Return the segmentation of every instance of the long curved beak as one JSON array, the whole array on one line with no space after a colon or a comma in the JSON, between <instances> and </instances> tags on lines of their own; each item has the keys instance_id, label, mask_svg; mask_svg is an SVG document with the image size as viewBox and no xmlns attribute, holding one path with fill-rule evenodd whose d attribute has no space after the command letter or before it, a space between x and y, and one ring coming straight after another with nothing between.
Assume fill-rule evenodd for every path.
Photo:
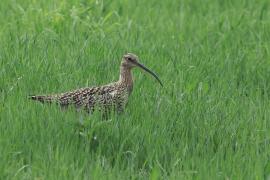
<instances>
[{"instance_id":1,"label":"long curved beak","mask_svg":"<svg viewBox=\"0 0 270 180\"><path fill-rule=\"evenodd\" d=\"M154 77L155 77L155 79L159 82L162 87L163 87L163 85L161 81L157 75L149 69L142 64L137 62L134 62L135 66L136 65L150 74Z\"/></svg>"}]
</instances>

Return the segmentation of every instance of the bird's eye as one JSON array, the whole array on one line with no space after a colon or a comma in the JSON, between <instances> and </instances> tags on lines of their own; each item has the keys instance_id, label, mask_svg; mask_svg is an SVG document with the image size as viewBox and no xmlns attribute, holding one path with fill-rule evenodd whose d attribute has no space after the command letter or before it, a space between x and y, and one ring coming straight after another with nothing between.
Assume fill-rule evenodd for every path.
<instances>
[{"instance_id":1,"label":"bird's eye","mask_svg":"<svg viewBox=\"0 0 270 180\"><path fill-rule=\"evenodd\" d=\"M127 58L129 59L127 60L132 61L132 58L130 57Z\"/></svg>"}]
</instances>

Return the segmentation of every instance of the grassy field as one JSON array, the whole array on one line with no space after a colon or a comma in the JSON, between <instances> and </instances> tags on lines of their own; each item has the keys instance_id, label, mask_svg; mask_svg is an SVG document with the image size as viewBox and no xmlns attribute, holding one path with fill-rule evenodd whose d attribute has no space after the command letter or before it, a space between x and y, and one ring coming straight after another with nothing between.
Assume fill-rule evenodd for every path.
<instances>
[{"instance_id":1,"label":"grassy field","mask_svg":"<svg viewBox=\"0 0 270 180\"><path fill-rule=\"evenodd\" d=\"M162 179L270 179L270 9L270 0L200 0L196 1L184 0L157 1L151 0L127 1L47 0L2 0L0 6L0 179ZM44 105L28 100L26 95L63 92L77 88L104 84L118 79L120 61L124 52L132 52L138 55L143 63L159 75L166 87L162 88L151 77L137 69L133 73L135 80L134 90L124 113L119 116L113 116L107 121L101 121L99 113L89 116L85 113L77 113L73 108L62 112L57 105ZM86 129L79 130L79 121L84 123Z\"/></svg>"}]
</instances>

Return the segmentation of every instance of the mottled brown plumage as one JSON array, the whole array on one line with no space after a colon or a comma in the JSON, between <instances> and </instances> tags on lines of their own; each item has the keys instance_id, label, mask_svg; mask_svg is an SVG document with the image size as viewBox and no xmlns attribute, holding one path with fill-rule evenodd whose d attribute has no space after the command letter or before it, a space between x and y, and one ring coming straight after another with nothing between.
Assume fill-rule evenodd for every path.
<instances>
[{"instance_id":1,"label":"mottled brown plumage","mask_svg":"<svg viewBox=\"0 0 270 180\"><path fill-rule=\"evenodd\" d=\"M92 112L96 109L103 111L106 115L110 110L115 110L118 112L122 112L128 100L128 98L132 91L133 87L133 82L131 70L134 67L139 67L143 69L155 77L159 82L162 86L162 84L157 75L148 69L143 65L139 63L138 58L136 55L129 53L124 55L121 62L120 71L120 76L118 81L116 82L101 86L95 87L91 87L83 88L69 92L52 95L48 95L32 96L29 98L45 103L50 103L54 102L58 104L62 107L67 107L70 105L76 106L76 109L83 109L88 112Z\"/></svg>"}]
</instances>

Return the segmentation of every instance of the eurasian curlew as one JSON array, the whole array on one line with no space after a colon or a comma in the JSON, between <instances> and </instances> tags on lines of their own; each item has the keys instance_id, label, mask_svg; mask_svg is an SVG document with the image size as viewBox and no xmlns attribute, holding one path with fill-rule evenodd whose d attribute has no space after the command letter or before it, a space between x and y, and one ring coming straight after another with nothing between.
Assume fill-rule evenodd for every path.
<instances>
[{"instance_id":1,"label":"eurasian curlew","mask_svg":"<svg viewBox=\"0 0 270 180\"><path fill-rule=\"evenodd\" d=\"M156 74L140 63L138 58L135 54L129 53L124 55L121 62L120 69L120 76L118 81L106 85L94 87L88 87L75 90L63 93L50 95L44 95L30 96L31 99L39 101L45 103L45 102L50 103L54 102L58 104L62 107L66 107L72 105L76 107L76 109L83 109L90 113L97 109L105 114L105 115L112 110L119 112L122 112L127 103L129 97L132 91L133 87L133 80L131 71L133 67L138 67L153 75L162 87L162 83Z\"/></svg>"}]
</instances>

